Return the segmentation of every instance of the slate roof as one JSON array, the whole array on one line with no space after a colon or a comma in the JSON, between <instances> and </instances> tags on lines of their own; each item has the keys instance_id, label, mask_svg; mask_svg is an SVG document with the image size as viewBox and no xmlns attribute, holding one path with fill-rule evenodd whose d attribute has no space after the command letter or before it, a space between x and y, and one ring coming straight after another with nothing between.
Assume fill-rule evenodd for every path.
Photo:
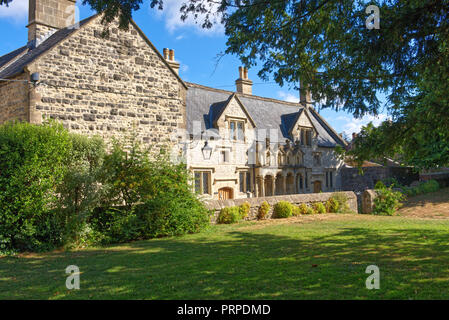
<instances>
[{"instance_id":1,"label":"slate roof","mask_svg":"<svg viewBox=\"0 0 449 320\"><path fill-rule=\"evenodd\" d=\"M21 73L27 65L33 61L52 48L78 29L68 27L57 31L47 39L35 48L31 49L25 54L9 65L4 70L0 71L0 78L7 78ZM95 15L80 21L80 27L81 27L92 19L97 16ZM16 51L14 51L1 58L12 55ZM11 61L16 55L8 60ZM17 51L21 49L15 50Z\"/></svg>"},{"instance_id":2,"label":"slate roof","mask_svg":"<svg viewBox=\"0 0 449 320\"><path fill-rule=\"evenodd\" d=\"M23 53L28 49L27 46L24 46L11 52L5 55L0 57L0 69L8 63Z\"/></svg>"},{"instance_id":3,"label":"slate roof","mask_svg":"<svg viewBox=\"0 0 449 320\"><path fill-rule=\"evenodd\" d=\"M304 110L303 105L278 100L247 95L237 94L237 96L253 119L258 129L267 129L267 135L270 129L277 130L279 141L274 141L271 138L271 142L285 143L285 139L293 139L289 136L289 132L298 117ZM213 128L213 121L216 120L217 114L221 114L229 99L235 93L233 92L211 88L191 83L186 83L188 87L186 102L187 128L188 132L193 133L193 121L200 121L202 131ZM337 144L344 145L343 140L338 135L313 108L309 108L309 113L311 122L318 132L318 145L321 147L335 147ZM266 137L257 136L259 141L264 141Z\"/></svg>"}]
</instances>

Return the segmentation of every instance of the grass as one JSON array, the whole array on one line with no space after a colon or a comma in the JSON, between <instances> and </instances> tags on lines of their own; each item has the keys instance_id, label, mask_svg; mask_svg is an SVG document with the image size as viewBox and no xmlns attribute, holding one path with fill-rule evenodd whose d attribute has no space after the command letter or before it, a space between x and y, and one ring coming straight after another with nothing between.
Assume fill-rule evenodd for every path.
<instances>
[{"instance_id":1,"label":"grass","mask_svg":"<svg viewBox=\"0 0 449 320\"><path fill-rule=\"evenodd\" d=\"M0 299L449 299L449 220L418 219L405 217L383 217L359 215L326 215L257 222L244 222L237 225L213 226L204 233L174 238L135 242L130 244L68 252L57 252L0 258ZM69 265L77 265L81 271L81 289L70 291L65 288L65 268ZM373 264L380 268L380 290L366 290L366 267Z\"/></svg>"}]
</instances>

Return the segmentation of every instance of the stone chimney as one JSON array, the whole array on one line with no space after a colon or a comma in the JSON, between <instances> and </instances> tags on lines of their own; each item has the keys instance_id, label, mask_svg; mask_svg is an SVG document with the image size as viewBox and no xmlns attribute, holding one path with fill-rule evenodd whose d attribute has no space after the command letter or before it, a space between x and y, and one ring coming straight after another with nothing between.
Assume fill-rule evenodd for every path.
<instances>
[{"instance_id":1,"label":"stone chimney","mask_svg":"<svg viewBox=\"0 0 449 320\"><path fill-rule=\"evenodd\" d=\"M251 95L252 93L252 86L253 82L252 81L248 79L248 69L245 67L239 67L239 77L236 81L236 88L238 93L241 93Z\"/></svg>"},{"instance_id":2,"label":"stone chimney","mask_svg":"<svg viewBox=\"0 0 449 320\"><path fill-rule=\"evenodd\" d=\"M164 48L163 50L163 54L164 58L168 63L173 70L178 74L179 74L180 64L177 62L175 60L174 50L172 49Z\"/></svg>"},{"instance_id":3,"label":"stone chimney","mask_svg":"<svg viewBox=\"0 0 449 320\"><path fill-rule=\"evenodd\" d=\"M300 81L300 103L304 106L312 106L312 98L310 90L307 89L309 88L303 88L303 85Z\"/></svg>"},{"instance_id":4,"label":"stone chimney","mask_svg":"<svg viewBox=\"0 0 449 320\"><path fill-rule=\"evenodd\" d=\"M37 40L49 35L60 29L74 25L77 13L75 4L77 0L29 0L29 21L27 26L28 30L28 42L36 44Z\"/></svg>"}]
</instances>

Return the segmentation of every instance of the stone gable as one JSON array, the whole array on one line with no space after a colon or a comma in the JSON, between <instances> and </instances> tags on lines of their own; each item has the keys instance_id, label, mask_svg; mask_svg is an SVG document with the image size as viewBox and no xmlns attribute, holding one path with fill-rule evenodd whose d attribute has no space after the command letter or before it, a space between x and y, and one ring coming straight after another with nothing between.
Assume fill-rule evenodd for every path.
<instances>
[{"instance_id":1,"label":"stone gable","mask_svg":"<svg viewBox=\"0 0 449 320\"><path fill-rule=\"evenodd\" d=\"M103 39L101 35L103 28L99 15L62 41L45 54L37 59L28 67L33 72L39 72L41 84L35 89L35 99L31 104L31 114L37 123L41 119L55 119L62 122L65 127L74 132L90 135L99 135L108 141L113 137L117 137L136 130L143 142L159 147L168 146L170 135L176 128L185 126L185 88L182 82L170 68L153 46L149 44L136 26L131 24L129 30L124 31L112 26L109 37Z\"/></svg>"}]
</instances>

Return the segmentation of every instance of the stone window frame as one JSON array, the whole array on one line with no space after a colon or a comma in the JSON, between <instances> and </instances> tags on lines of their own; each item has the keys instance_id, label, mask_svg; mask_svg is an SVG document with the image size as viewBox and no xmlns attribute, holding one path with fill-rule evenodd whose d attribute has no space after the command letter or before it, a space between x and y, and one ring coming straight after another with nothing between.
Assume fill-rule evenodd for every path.
<instances>
[{"instance_id":1,"label":"stone window frame","mask_svg":"<svg viewBox=\"0 0 449 320\"><path fill-rule=\"evenodd\" d=\"M200 195L209 194L207 195L212 195L212 176L213 170L207 170L200 168L202 169L192 169L193 173L194 181L193 187L195 192L197 192L196 184L197 183L196 174L200 174L200 175L199 182L200 180L199 188L199 192L198 192ZM205 173L208 177L207 178L207 186L208 192L204 192L204 177Z\"/></svg>"},{"instance_id":2,"label":"stone window frame","mask_svg":"<svg viewBox=\"0 0 449 320\"><path fill-rule=\"evenodd\" d=\"M240 193L244 193L251 192L252 183L251 176L251 171L246 169L247 170L240 170L238 171L239 175L239 191ZM243 182L242 179L242 174L243 176ZM243 192L242 190L243 188Z\"/></svg>"},{"instance_id":3,"label":"stone window frame","mask_svg":"<svg viewBox=\"0 0 449 320\"><path fill-rule=\"evenodd\" d=\"M229 139L230 141L241 142L245 143L247 139L246 138L246 125L247 119L238 117L226 116L226 121L228 122L229 134ZM242 132L242 138L244 139L239 139L238 136L238 124L241 123L243 131ZM235 128L233 132L231 128L233 123Z\"/></svg>"},{"instance_id":4,"label":"stone window frame","mask_svg":"<svg viewBox=\"0 0 449 320\"><path fill-rule=\"evenodd\" d=\"M299 136L298 138L301 146L307 147L311 147L312 146L313 132L314 131L313 128L299 126L298 128Z\"/></svg>"}]
</instances>

